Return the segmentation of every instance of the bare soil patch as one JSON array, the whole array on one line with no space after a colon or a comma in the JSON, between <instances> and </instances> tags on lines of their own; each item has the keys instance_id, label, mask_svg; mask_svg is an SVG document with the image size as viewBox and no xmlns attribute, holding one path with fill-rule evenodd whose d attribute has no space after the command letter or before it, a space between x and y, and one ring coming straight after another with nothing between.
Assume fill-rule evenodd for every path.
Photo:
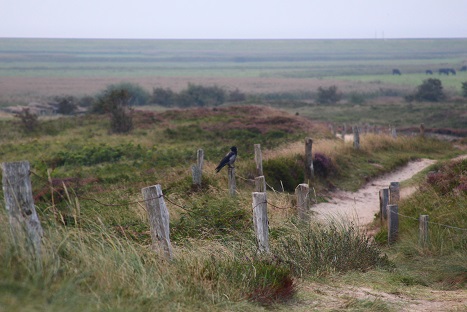
<instances>
[{"instance_id":1,"label":"bare soil patch","mask_svg":"<svg viewBox=\"0 0 467 312\"><path fill-rule=\"evenodd\" d=\"M331 194L329 202L318 204L312 207L312 211L316 213L317 217L323 220L335 219L352 221L356 224L362 226L366 225L372 222L375 216L379 211L379 190L383 188L387 188L391 182L401 182L410 178L417 173L436 162L434 160L426 159L419 160L410 162L405 166L391 173L382 176L368 183L362 188L356 192L348 192L339 190ZM415 189L403 189L401 192L401 197L410 195Z\"/></svg>"},{"instance_id":2,"label":"bare soil patch","mask_svg":"<svg viewBox=\"0 0 467 312\"><path fill-rule=\"evenodd\" d=\"M358 301L374 302L375 303L380 302L396 311L407 312L417 312L462 311L466 311L467 307L467 290L445 291L441 291L424 288L417 289L415 293L412 291L402 289L398 292L388 293L369 288L349 285L332 285L317 283L306 283L302 285L304 291L312 295L313 299L306 300L293 309L307 311L313 310L318 311L328 311L345 310L358 311L354 307Z\"/></svg>"}]
</instances>

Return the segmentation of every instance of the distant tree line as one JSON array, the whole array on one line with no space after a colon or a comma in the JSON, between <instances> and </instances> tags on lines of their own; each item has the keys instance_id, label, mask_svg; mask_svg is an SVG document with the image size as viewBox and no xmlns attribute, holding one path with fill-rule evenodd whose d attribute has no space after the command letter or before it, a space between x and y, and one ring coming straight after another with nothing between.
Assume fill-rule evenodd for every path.
<instances>
[{"instance_id":1,"label":"distant tree line","mask_svg":"<svg viewBox=\"0 0 467 312\"><path fill-rule=\"evenodd\" d=\"M237 89L229 91L217 86L206 86L189 83L186 89L176 92L168 88L157 87L153 89L151 94L137 84L127 83L122 83L109 86L95 96L86 96L79 98L71 96L58 96L53 99L53 104L57 107L56 112L65 115L73 115L79 112L85 112L95 114L105 114L110 116L111 133L127 133L133 128L132 115L134 106L151 105L159 105L165 107L178 107L182 108L195 107L213 107L221 105L227 102L239 102L252 101L256 103L280 103L281 106L294 105L298 102L301 105L308 105L311 100L320 105L330 105L335 104L342 100L343 95L335 85L328 87L319 87L316 92L288 93L276 93L257 95L251 95L248 99L246 94ZM407 102L416 101L439 102L447 99L440 79L429 78L417 87L414 93L404 96ZM38 117L26 108L21 112L16 114L21 126L25 132L32 133L39 127ZM364 94L350 93L347 99L354 104L362 104L368 96ZM467 81L462 83L462 95L467 98ZM391 90L380 90L380 93L385 95L389 94L395 96Z\"/></svg>"}]
</instances>

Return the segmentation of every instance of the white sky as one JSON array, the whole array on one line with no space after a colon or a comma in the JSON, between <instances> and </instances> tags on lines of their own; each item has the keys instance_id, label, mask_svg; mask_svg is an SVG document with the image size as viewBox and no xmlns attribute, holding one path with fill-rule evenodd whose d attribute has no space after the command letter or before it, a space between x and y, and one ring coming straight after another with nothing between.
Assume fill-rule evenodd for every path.
<instances>
[{"instance_id":1,"label":"white sky","mask_svg":"<svg viewBox=\"0 0 467 312\"><path fill-rule=\"evenodd\" d=\"M80 38L109 38L200 39L276 39L287 38L296 39L335 38L437 38L467 37L467 0L242 0L230 1L216 0L35 0L0 0L0 37Z\"/></svg>"}]
</instances>

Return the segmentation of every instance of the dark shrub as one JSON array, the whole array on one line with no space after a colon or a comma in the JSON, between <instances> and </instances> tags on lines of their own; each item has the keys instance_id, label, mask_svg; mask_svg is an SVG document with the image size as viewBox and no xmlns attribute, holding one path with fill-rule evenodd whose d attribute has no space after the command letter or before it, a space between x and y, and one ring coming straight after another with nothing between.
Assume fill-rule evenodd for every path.
<instances>
[{"instance_id":1,"label":"dark shrub","mask_svg":"<svg viewBox=\"0 0 467 312\"><path fill-rule=\"evenodd\" d=\"M466 82L462 82L462 93L463 97L467 97L467 80Z\"/></svg>"},{"instance_id":2,"label":"dark shrub","mask_svg":"<svg viewBox=\"0 0 467 312\"><path fill-rule=\"evenodd\" d=\"M168 89L160 88L153 88L153 94L152 92L151 102L166 107L171 107L175 105L176 97L176 93L171 90L172 89L166 88Z\"/></svg>"},{"instance_id":3,"label":"dark shrub","mask_svg":"<svg viewBox=\"0 0 467 312\"><path fill-rule=\"evenodd\" d=\"M111 89L113 90L108 90L102 95L101 95L96 103L93 107L92 112L100 114L106 113L110 115L111 121L111 132L116 133L127 133L131 131L133 127L132 114L132 108L131 110L130 105L132 98L128 91L124 89Z\"/></svg>"},{"instance_id":4,"label":"dark shrub","mask_svg":"<svg viewBox=\"0 0 467 312\"><path fill-rule=\"evenodd\" d=\"M92 108L92 112L99 113L103 113L108 112L108 108L104 106L110 94L116 94L116 92L125 93L125 101L127 106L134 106L143 105L147 104L149 98L149 94L143 88L138 85L130 83L120 83L122 84L110 85L102 92L97 96L97 100L94 104Z\"/></svg>"},{"instance_id":5,"label":"dark shrub","mask_svg":"<svg viewBox=\"0 0 467 312\"><path fill-rule=\"evenodd\" d=\"M319 87L318 89L317 98L317 102L321 104L331 104L336 103L341 100L342 96L342 94L338 92L338 90L337 86L333 85L328 88Z\"/></svg>"},{"instance_id":6,"label":"dark shrub","mask_svg":"<svg viewBox=\"0 0 467 312\"><path fill-rule=\"evenodd\" d=\"M422 101L437 102L446 98L444 93L441 81L438 79L429 78L431 79L424 80L422 84L418 86L417 91L413 97L418 101Z\"/></svg>"},{"instance_id":7,"label":"dark shrub","mask_svg":"<svg viewBox=\"0 0 467 312\"><path fill-rule=\"evenodd\" d=\"M302 160L298 158L276 158L267 160L263 164L263 172L267 182L270 185L275 189L279 191L283 190L289 192L294 192L294 191L298 184L303 183L304 179L304 165Z\"/></svg>"},{"instance_id":8,"label":"dark shrub","mask_svg":"<svg viewBox=\"0 0 467 312\"><path fill-rule=\"evenodd\" d=\"M78 106L78 101L75 97L71 96L64 96L62 97L56 97L55 100L58 104L58 106L57 113L65 115L72 115L76 110Z\"/></svg>"},{"instance_id":9,"label":"dark shrub","mask_svg":"<svg viewBox=\"0 0 467 312\"><path fill-rule=\"evenodd\" d=\"M242 102L246 100L246 95L237 88L233 91L230 91L228 99L231 102Z\"/></svg>"},{"instance_id":10,"label":"dark shrub","mask_svg":"<svg viewBox=\"0 0 467 312\"><path fill-rule=\"evenodd\" d=\"M313 166L315 175L321 177L326 178L334 169L334 167L331 159L325 155L320 153L316 153L314 156L313 162Z\"/></svg>"},{"instance_id":11,"label":"dark shrub","mask_svg":"<svg viewBox=\"0 0 467 312\"><path fill-rule=\"evenodd\" d=\"M16 118L19 118L20 122L20 126L25 132L30 133L36 131L39 125L38 116L35 114L31 113L29 108L25 108L20 112L15 115Z\"/></svg>"},{"instance_id":12,"label":"dark shrub","mask_svg":"<svg viewBox=\"0 0 467 312\"><path fill-rule=\"evenodd\" d=\"M177 97L177 105L181 107L189 107L194 106L198 107L211 106L216 106L220 105L224 103L226 98L226 91L221 88L216 86L206 87L201 85L189 84L188 88L179 93Z\"/></svg>"}]
</instances>

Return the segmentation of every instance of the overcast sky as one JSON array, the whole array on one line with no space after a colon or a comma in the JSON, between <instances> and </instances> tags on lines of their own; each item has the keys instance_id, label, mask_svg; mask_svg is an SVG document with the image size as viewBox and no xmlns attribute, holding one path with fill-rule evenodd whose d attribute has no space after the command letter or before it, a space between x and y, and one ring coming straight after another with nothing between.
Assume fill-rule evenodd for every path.
<instances>
[{"instance_id":1,"label":"overcast sky","mask_svg":"<svg viewBox=\"0 0 467 312\"><path fill-rule=\"evenodd\" d=\"M467 0L257 0L238 0L232 1L214 0L29 0L0 0L0 37L80 38L98 38L213 39L279 39L283 38L300 39L331 38L439 38L467 37Z\"/></svg>"}]
</instances>

